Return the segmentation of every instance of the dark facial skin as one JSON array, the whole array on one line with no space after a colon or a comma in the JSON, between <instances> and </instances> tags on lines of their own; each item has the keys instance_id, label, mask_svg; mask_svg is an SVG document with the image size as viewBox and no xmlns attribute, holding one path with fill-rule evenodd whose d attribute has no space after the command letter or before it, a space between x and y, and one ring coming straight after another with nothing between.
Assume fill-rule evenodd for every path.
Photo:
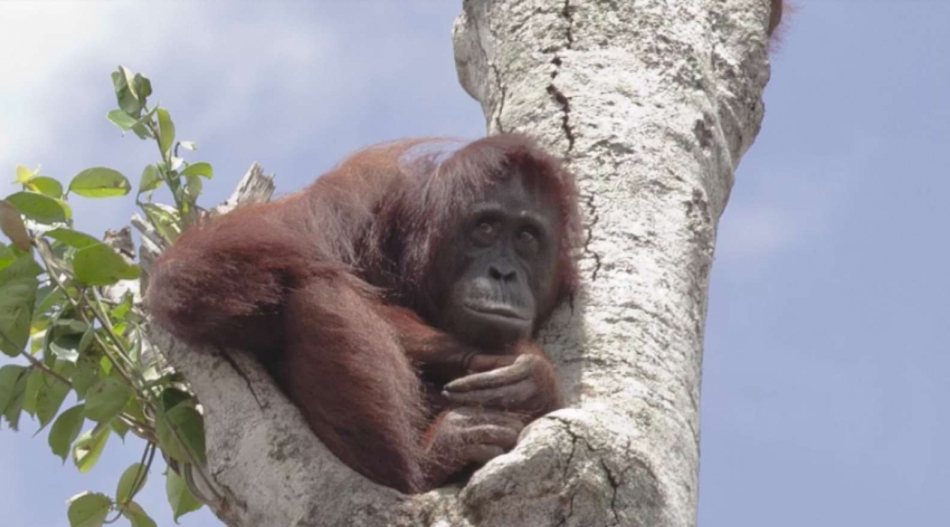
<instances>
[{"instance_id":1,"label":"dark facial skin","mask_svg":"<svg viewBox=\"0 0 950 527\"><path fill-rule=\"evenodd\" d=\"M441 329L459 339L461 346L441 346L428 359L428 366L442 362L452 368L461 365L462 370L448 376L451 381L443 385L441 395L448 404L429 430L424 446L429 462L426 472L438 480L469 466L478 466L514 447L524 424L560 406L560 400L554 368L538 344L531 339L539 313L551 300L561 239L557 210L538 189L526 184L519 173L509 178L497 184L469 210L464 213L453 238L446 243L439 256L438 281L446 285L438 289L449 292L437 316Z\"/></svg>"},{"instance_id":2,"label":"dark facial skin","mask_svg":"<svg viewBox=\"0 0 950 527\"><path fill-rule=\"evenodd\" d=\"M525 185L522 177L511 177L494 186L482 200L466 213L459 228L459 236L450 244L452 248L446 256L452 270L450 294L444 309L443 325L447 331L476 346L486 349L498 349L506 345L531 336L539 309L552 288L560 235L554 210L537 189Z\"/></svg>"}]
</instances>

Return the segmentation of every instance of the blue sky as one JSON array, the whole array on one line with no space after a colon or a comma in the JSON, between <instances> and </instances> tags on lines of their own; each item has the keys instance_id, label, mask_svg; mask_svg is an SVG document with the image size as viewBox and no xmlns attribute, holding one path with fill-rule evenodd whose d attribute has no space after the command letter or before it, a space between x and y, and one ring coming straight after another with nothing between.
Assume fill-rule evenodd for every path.
<instances>
[{"instance_id":1,"label":"blue sky","mask_svg":"<svg viewBox=\"0 0 950 527\"><path fill-rule=\"evenodd\" d=\"M704 363L700 527L944 526L950 519L950 345L945 327L950 323L950 173L943 153L950 142L948 1L803 1L774 64L763 131L742 163L720 230L711 288ZM199 142L197 157L215 164L215 179L206 187L205 204L222 200L252 160L277 173L279 193L298 189L355 147L405 135L480 136L485 128L480 108L456 83L449 33L461 2L406 2L182 3L0 2L0 181L12 181L14 164L43 165L43 172L65 181L84 167L107 164L134 178L153 157L154 146L121 135L103 116L114 104L108 74L119 62L151 77L160 103L170 108L180 137ZM113 492L120 472L140 456L141 443L111 441L100 464L83 476L51 454L44 435L28 422L19 433L0 431L0 508L3 526L64 526L67 497L84 490ZM72 204L80 227L95 233L124 224L133 208L131 199L77 201ZM140 500L161 526L172 525L161 476L155 471ZM187 527L219 524L204 510L180 520Z\"/></svg>"}]
</instances>

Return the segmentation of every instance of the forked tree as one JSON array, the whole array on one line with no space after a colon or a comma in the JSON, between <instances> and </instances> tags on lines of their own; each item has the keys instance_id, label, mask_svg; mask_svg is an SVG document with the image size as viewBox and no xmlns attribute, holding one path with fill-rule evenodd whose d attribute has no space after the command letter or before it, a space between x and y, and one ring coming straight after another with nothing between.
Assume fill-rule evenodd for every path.
<instances>
[{"instance_id":1,"label":"forked tree","mask_svg":"<svg viewBox=\"0 0 950 527\"><path fill-rule=\"evenodd\" d=\"M249 357L225 361L216 353L195 353L157 330L155 338L174 366L186 376L205 409L210 487L202 489L216 513L230 525L470 525L474 526L633 525L650 527L695 526L698 488L701 355L708 283L719 218L727 202L737 164L757 135L765 112L761 95L769 77L769 40L781 16L781 2L769 0L717 0L612 2L589 0L466 0L452 32L460 84L483 106L488 132L524 132L536 138L577 175L585 234L578 258L584 284L572 303L561 307L540 337L555 362L567 406L529 425L513 451L490 462L464 484L410 497L372 483L341 464L315 439L296 411ZM266 199L268 193L248 192L246 200Z\"/></svg>"}]
</instances>

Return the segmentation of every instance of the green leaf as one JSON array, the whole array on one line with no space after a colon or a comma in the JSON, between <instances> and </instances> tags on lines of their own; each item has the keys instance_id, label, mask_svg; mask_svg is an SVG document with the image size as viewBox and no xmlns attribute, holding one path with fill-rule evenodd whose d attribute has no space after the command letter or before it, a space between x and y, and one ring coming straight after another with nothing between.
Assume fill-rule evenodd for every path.
<instances>
[{"instance_id":1,"label":"green leaf","mask_svg":"<svg viewBox=\"0 0 950 527\"><path fill-rule=\"evenodd\" d=\"M115 109L107 112L107 119L112 122L125 132L136 124L137 119L120 109Z\"/></svg>"},{"instance_id":2,"label":"green leaf","mask_svg":"<svg viewBox=\"0 0 950 527\"><path fill-rule=\"evenodd\" d=\"M106 444L111 430L107 427L102 427L98 426L81 434L74 444L72 450L74 463L81 473L87 472L94 466Z\"/></svg>"},{"instance_id":3,"label":"green leaf","mask_svg":"<svg viewBox=\"0 0 950 527\"><path fill-rule=\"evenodd\" d=\"M42 271L30 256L22 256L0 271L0 351L10 356L16 356L26 347L29 337L32 318L32 310L34 306L38 284L37 275Z\"/></svg>"},{"instance_id":4,"label":"green leaf","mask_svg":"<svg viewBox=\"0 0 950 527\"><path fill-rule=\"evenodd\" d=\"M70 527L101 527L112 507L112 501L108 496L98 493L84 492L69 499L68 516Z\"/></svg>"},{"instance_id":5,"label":"green leaf","mask_svg":"<svg viewBox=\"0 0 950 527\"><path fill-rule=\"evenodd\" d=\"M163 391L160 398L163 410L167 412L173 409L179 404L183 402L189 402L193 400L190 394L177 388L171 387L166 387Z\"/></svg>"},{"instance_id":6,"label":"green leaf","mask_svg":"<svg viewBox=\"0 0 950 527\"><path fill-rule=\"evenodd\" d=\"M69 317L73 315L73 313L67 313L57 318L54 324L59 332L65 334L81 334L86 332L89 328L89 324L81 320Z\"/></svg>"},{"instance_id":7,"label":"green leaf","mask_svg":"<svg viewBox=\"0 0 950 527\"><path fill-rule=\"evenodd\" d=\"M85 420L84 415L84 404L79 404L68 409L60 414L53 423L48 436L48 443L51 448L53 453L61 458L65 464L72 443L77 438Z\"/></svg>"},{"instance_id":8,"label":"green leaf","mask_svg":"<svg viewBox=\"0 0 950 527\"><path fill-rule=\"evenodd\" d=\"M114 307L110 312L110 316L112 319L119 320L124 319L131 310L133 302L133 296L131 292L126 292L123 296L121 302Z\"/></svg>"},{"instance_id":9,"label":"green leaf","mask_svg":"<svg viewBox=\"0 0 950 527\"><path fill-rule=\"evenodd\" d=\"M197 162L192 164L191 164L182 171L181 174L187 176L200 176L211 179L213 173L213 168L208 162Z\"/></svg>"},{"instance_id":10,"label":"green leaf","mask_svg":"<svg viewBox=\"0 0 950 527\"><path fill-rule=\"evenodd\" d=\"M94 341L96 332L94 328L90 327L82 336L80 340L78 350L81 355L86 352Z\"/></svg>"},{"instance_id":11,"label":"green leaf","mask_svg":"<svg viewBox=\"0 0 950 527\"><path fill-rule=\"evenodd\" d=\"M124 441L125 438L130 427L126 422L120 419L115 419L110 422L110 426L113 431Z\"/></svg>"},{"instance_id":12,"label":"green leaf","mask_svg":"<svg viewBox=\"0 0 950 527\"><path fill-rule=\"evenodd\" d=\"M70 206L67 201L60 199L62 200L55 200L60 207L62 208L66 218L68 220L72 219L72 210Z\"/></svg>"},{"instance_id":13,"label":"green leaf","mask_svg":"<svg viewBox=\"0 0 950 527\"><path fill-rule=\"evenodd\" d=\"M66 299L65 293L60 288L48 285L38 289L37 296L37 301L34 308L34 315L33 322L36 323L40 317L44 316L49 310L58 305Z\"/></svg>"},{"instance_id":14,"label":"green leaf","mask_svg":"<svg viewBox=\"0 0 950 527\"><path fill-rule=\"evenodd\" d=\"M190 512L195 511L201 508L202 504L196 499L188 488L184 479L171 469L168 469L166 473L166 492L169 503L172 508L174 521L177 523L179 517Z\"/></svg>"},{"instance_id":15,"label":"green leaf","mask_svg":"<svg viewBox=\"0 0 950 527\"><path fill-rule=\"evenodd\" d=\"M126 504L122 509L123 516L131 522L131 527L157 527L155 522L146 514L140 505L133 501Z\"/></svg>"},{"instance_id":16,"label":"green leaf","mask_svg":"<svg viewBox=\"0 0 950 527\"><path fill-rule=\"evenodd\" d=\"M82 248L76 252L73 262L73 268L77 279L89 285L99 286L115 284L118 280L139 278L141 269L136 265L130 264L105 243L98 242L97 244Z\"/></svg>"},{"instance_id":17,"label":"green leaf","mask_svg":"<svg viewBox=\"0 0 950 527\"><path fill-rule=\"evenodd\" d=\"M157 109L157 106L141 116L132 127L132 131L141 139L153 138L153 134L147 124L152 122L151 119Z\"/></svg>"},{"instance_id":18,"label":"green leaf","mask_svg":"<svg viewBox=\"0 0 950 527\"><path fill-rule=\"evenodd\" d=\"M30 255L26 254L22 254L14 261L2 269L0 269L0 286L12 281L24 278L34 278L43 272L43 269L34 261Z\"/></svg>"},{"instance_id":19,"label":"green leaf","mask_svg":"<svg viewBox=\"0 0 950 527\"><path fill-rule=\"evenodd\" d=\"M31 415L35 415L36 411L37 394L41 390L43 383L43 373L39 370L35 368L31 368L30 376L28 376L24 399L23 402L23 410Z\"/></svg>"},{"instance_id":20,"label":"green leaf","mask_svg":"<svg viewBox=\"0 0 950 527\"><path fill-rule=\"evenodd\" d=\"M39 420L41 430L54 418L70 389L69 385L54 377L38 370L32 375L40 377L40 385L36 395L35 407L37 419Z\"/></svg>"},{"instance_id":21,"label":"green leaf","mask_svg":"<svg viewBox=\"0 0 950 527\"><path fill-rule=\"evenodd\" d=\"M99 359L89 354L81 354L76 363L76 369L71 378L74 390L79 398L84 398L89 389L100 379L100 373ZM81 342L80 347L83 347Z\"/></svg>"},{"instance_id":22,"label":"green leaf","mask_svg":"<svg viewBox=\"0 0 950 527\"><path fill-rule=\"evenodd\" d=\"M112 78L117 101L121 109L134 116L141 110L142 106L134 92L134 85L132 82L133 75L127 69L120 65L117 71L111 73Z\"/></svg>"},{"instance_id":23,"label":"green leaf","mask_svg":"<svg viewBox=\"0 0 950 527\"><path fill-rule=\"evenodd\" d=\"M37 394L40 390L42 381L41 378L42 373L38 370L32 367L29 376L28 374L22 407L23 410L32 416L36 414L36 406Z\"/></svg>"},{"instance_id":24,"label":"green leaf","mask_svg":"<svg viewBox=\"0 0 950 527\"><path fill-rule=\"evenodd\" d=\"M151 132L149 128L144 125L137 125L132 128L132 130L141 140L150 139L153 137Z\"/></svg>"},{"instance_id":25,"label":"green leaf","mask_svg":"<svg viewBox=\"0 0 950 527\"><path fill-rule=\"evenodd\" d=\"M37 172L32 170L23 165L17 165L15 171L16 169L16 176L15 183L26 184Z\"/></svg>"},{"instance_id":26,"label":"green leaf","mask_svg":"<svg viewBox=\"0 0 950 527\"><path fill-rule=\"evenodd\" d=\"M132 418L141 421L147 421L143 411L141 401L135 398L131 398L124 409L124 413L128 415Z\"/></svg>"},{"instance_id":27,"label":"green leaf","mask_svg":"<svg viewBox=\"0 0 950 527\"><path fill-rule=\"evenodd\" d=\"M85 394L86 403L85 416L90 419L102 423L106 423L120 413L133 394L133 390L123 381L114 377L107 377L99 381L88 390Z\"/></svg>"},{"instance_id":28,"label":"green leaf","mask_svg":"<svg viewBox=\"0 0 950 527\"><path fill-rule=\"evenodd\" d=\"M79 357L82 338L82 334L66 334L58 333L49 341L49 349L56 358L75 364Z\"/></svg>"},{"instance_id":29,"label":"green leaf","mask_svg":"<svg viewBox=\"0 0 950 527\"><path fill-rule=\"evenodd\" d=\"M110 375L113 368L113 365L110 359L104 355L99 358L99 366L100 364L99 374L102 378Z\"/></svg>"},{"instance_id":30,"label":"green leaf","mask_svg":"<svg viewBox=\"0 0 950 527\"><path fill-rule=\"evenodd\" d=\"M129 181L119 172L106 167L94 167L82 171L73 177L69 185L70 192L93 198L119 196L127 194L131 188Z\"/></svg>"},{"instance_id":31,"label":"green leaf","mask_svg":"<svg viewBox=\"0 0 950 527\"><path fill-rule=\"evenodd\" d=\"M145 203L141 205L143 210L151 223L155 226L159 233L169 242L174 242L181 234L181 223L180 216L177 210L172 207L166 205L150 203Z\"/></svg>"},{"instance_id":32,"label":"green leaf","mask_svg":"<svg viewBox=\"0 0 950 527\"><path fill-rule=\"evenodd\" d=\"M70 215L62 202L46 195L27 191L22 191L7 196L6 201L16 207L24 216L37 222L47 224L65 222Z\"/></svg>"},{"instance_id":33,"label":"green leaf","mask_svg":"<svg viewBox=\"0 0 950 527\"><path fill-rule=\"evenodd\" d=\"M140 194L157 189L163 182L159 170L153 165L147 165L143 171L140 180L138 194Z\"/></svg>"},{"instance_id":34,"label":"green leaf","mask_svg":"<svg viewBox=\"0 0 950 527\"><path fill-rule=\"evenodd\" d=\"M158 108L157 113L158 118L160 135L159 140L160 151L164 154L169 153L171 146L174 142L175 132L175 127L166 108Z\"/></svg>"},{"instance_id":35,"label":"green leaf","mask_svg":"<svg viewBox=\"0 0 950 527\"><path fill-rule=\"evenodd\" d=\"M10 402L14 399L16 386L21 376L23 376L28 369L27 367L13 364L7 364L0 368L0 413L4 412Z\"/></svg>"},{"instance_id":36,"label":"green leaf","mask_svg":"<svg viewBox=\"0 0 950 527\"><path fill-rule=\"evenodd\" d=\"M136 492L144 486L147 478L147 473L146 466L141 463L133 463L124 471L119 480L116 492L116 503L121 504L129 502Z\"/></svg>"},{"instance_id":37,"label":"green leaf","mask_svg":"<svg viewBox=\"0 0 950 527\"><path fill-rule=\"evenodd\" d=\"M22 255L24 252L12 246L8 246L0 243L0 270L6 267Z\"/></svg>"},{"instance_id":38,"label":"green leaf","mask_svg":"<svg viewBox=\"0 0 950 527\"><path fill-rule=\"evenodd\" d=\"M151 138L151 133L146 125L155 112L154 108L139 118L126 112L122 109L116 109L107 113L107 119L120 128L124 132L130 129L138 136L142 139Z\"/></svg>"},{"instance_id":39,"label":"green leaf","mask_svg":"<svg viewBox=\"0 0 950 527\"><path fill-rule=\"evenodd\" d=\"M56 199L62 198L63 194L63 188L61 183L56 179L46 176L39 176L31 179L26 185L29 190L41 193Z\"/></svg>"},{"instance_id":40,"label":"green leaf","mask_svg":"<svg viewBox=\"0 0 950 527\"><path fill-rule=\"evenodd\" d=\"M18 377L14 386L12 395L7 403L3 415L7 420L12 430L17 430L19 418L21 413L26 394L26 390L29 377L29 369L25 369Z\"/></svg>"},{"instance_id":41,"label":"green leaf","mask_svg":"<svg viewBox=\"0 0 950 527\"><path fill-rule=\"evenodd\" d=\"M30 239L24 223L18 210L15 206L4 200L0 200L0 229L11 241L16 247L22 251L30 251Z\"/></svg>"},{"instance_id":42,"label":"green leaf","mask_svg":"<svg viewBox=\"0 0 950 527\"><path fill-rule=\"evenodd\" d=\"M184 196L188 202L195 203L202 190L202 184L201 179L197 176L187 176Z\"/></svg>"},{"instance_id":43,"label":"green leaf","mask_svg":"<svg viewBox=\"0 0 950 527\"><path fill-rule=\"evenodd\" d=\"M136 92L144 105L146 98L152 94L152 90L150 80L140 74L134 74L133 83Z\"/></svg>"},{"instance_id":44,"label":"green leaf","mask_svg":"<svg viewBox=\"0 0 950 527\"><path fill-rule=\"evenodd\" d=\"M184 462L192 462L192 456L198 463L205 463L205 439L202 415L195 408L185 404L178 404L156 421L156 428L159 442L164 452L177 460Z\"/></svg>"},{"instance_id":45,"label":"green leaf","mask_svg":"<svg viewBox=\"0 0 950 527\"><path fill-rule=\"evenodd\" d=\"M139 74L134 74L126 68L120 65L117 70L111 74L118 103L121 109L133 117L138 116L145 105L148 97L152 92L149 80Z\"/></svg>"},{"instance_id":46,"label":"green leaf","mask_svg":"<svg viewBox=\"0 0 950 527\"><path fill-rule=\"evenodd\" d=\"M76 371L76 363L53 358L52 362L53 364L52 369L62 377L68 380L72 378ZM44 362L49 362L51 361L44 356Z\"/></svg>"},{"instance_id":47,"label":"green leaf","mask_svg":"<svg viewBox=\"0 0 950 527\"><path fill-rule=\"evenodd\" d=\"M80 249L103 242L91 235L67 228L56 228L44 233L44 235L72 247Z\"/></svg>"}]
</instances>

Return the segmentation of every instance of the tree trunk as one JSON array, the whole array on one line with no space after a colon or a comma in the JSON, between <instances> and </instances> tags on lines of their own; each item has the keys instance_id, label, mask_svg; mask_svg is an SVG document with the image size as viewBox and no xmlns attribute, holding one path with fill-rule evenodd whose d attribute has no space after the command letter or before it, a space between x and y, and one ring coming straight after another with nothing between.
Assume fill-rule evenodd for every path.
<instances>
[{"instance_id":1,"label":"tree trunk","mask_svg":"<svg viewBox=\"0 0 950 527\"><path fill-rule=\"evenodd\" d=\"M217 488L204 490L220 517L233 526L388 525L465 526L579 526L624 525L658 527L695 525L699 450L699 387L707 287L718 219L726 203L737 163L757 134L763 114L761 95L769 74L766 31L770 13L769 0L466 0L453 34L461 85L482 104L490 132L522 131L532 135L565 160L578 178L588 234L580 259L586 286L572 304L561 309L542 336L544 345L555 360L569 407L541 419L526 429L516 449L481 468L463 488L445 488L412 498L368 482L338 462L313 436L300 416L248 357L226 362L216 353L193 353L156 330L155 338L174 366L185 373L206 411L210 474Z\"/></svg>"}]
</instances>

